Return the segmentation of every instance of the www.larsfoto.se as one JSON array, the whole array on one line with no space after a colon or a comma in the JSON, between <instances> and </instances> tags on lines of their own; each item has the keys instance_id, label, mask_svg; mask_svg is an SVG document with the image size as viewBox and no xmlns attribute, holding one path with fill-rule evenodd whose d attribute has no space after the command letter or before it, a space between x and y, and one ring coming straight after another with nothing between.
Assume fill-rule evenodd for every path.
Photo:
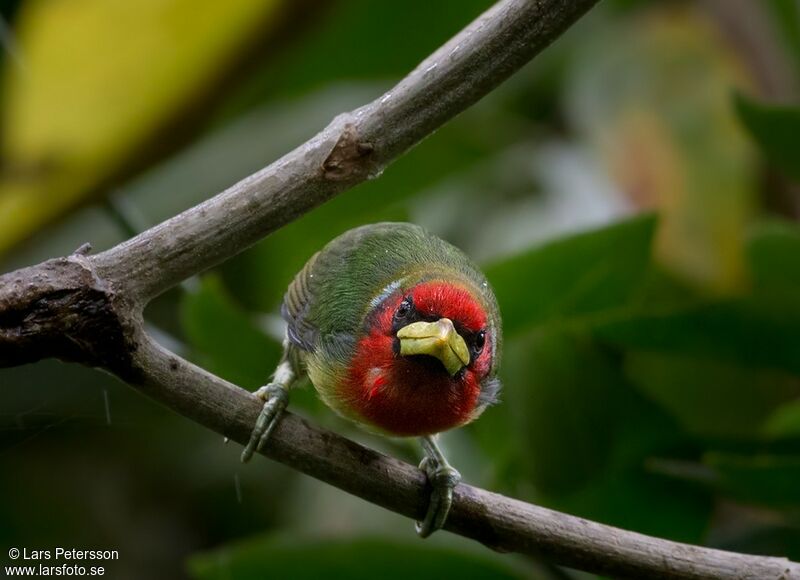
<instances>
[{"instance_id":1,"label":"www.larsfoto.se","mask_svg":"<svg viewBox=\"0 0 800 580\"><path fill-rule=\"evenodd\" d=\"M101 566L83 566L75 564L67 564L55 565L57 566L42 564L23 566L5 566L5 570L6 577L39 577L46 576L99 577L104 576L106 569Z\"/></svg>"}]
</instances>

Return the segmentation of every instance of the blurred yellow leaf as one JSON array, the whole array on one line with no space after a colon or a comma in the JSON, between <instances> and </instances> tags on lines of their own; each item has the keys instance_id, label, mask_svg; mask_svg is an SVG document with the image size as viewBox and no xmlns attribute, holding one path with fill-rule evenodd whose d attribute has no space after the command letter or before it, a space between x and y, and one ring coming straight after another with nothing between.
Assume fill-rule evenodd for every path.
<instances>
[{"instance_id":1,"label":"blurred yellow leaf","mask_svg":"<svg viewBox=\"0 0 800 580\"><path fill-rule=\"evenodd\" d=\"M223 2L184 0L31 0L23 4L16 26L22 65L6 59L0 121L0 253L101 187L112 187L123 167L157 158L177 119L210 92L242 55L274 27L279 0L230 0Z\"/></svg>"},{"instance_id":2,"label":"blurred yellow leaf","mask_svg":"<svg viewBox=\"0 0 800 580\"><path fill-rule=\"evenodd\" d=\"M656 260L669 270L694 283L718 292L734 292L748 283L744 257L745 228L753 212L756 177L755 153L737 121L731 97L734 87L745 87L750 83L729 49L722 41L717 30L690 6L658 6L628 19L586 52L575 70L569 90L573 120L589 138L618 188L638 208L657 208L661 216L654 246Z\"/></svg>"}]
</instances>

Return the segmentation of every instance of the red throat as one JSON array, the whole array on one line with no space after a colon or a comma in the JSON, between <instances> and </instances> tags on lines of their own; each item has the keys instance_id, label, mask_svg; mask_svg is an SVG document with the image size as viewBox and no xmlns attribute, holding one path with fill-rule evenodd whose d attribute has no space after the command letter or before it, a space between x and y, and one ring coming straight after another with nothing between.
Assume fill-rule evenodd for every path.
<instances>
[{"instance_id":1,"label":"red throat","mask_svg":"<svg viewBox=\"0 0 800 580\"><path fill-rule=\"evenodd\" d=\"M395 333L392 327L393 314L405 295L398 293L386 299L370 316L368 334L359 341L353 361L342 389L342 394L352 408L368 423L385 432L399 436L416 436L437 433L467 423L474 415L480 392L480 383L491 367L491 353L487 347L478 358L454 377L449 376L437 359L417 356L405 357L395 353ZM486 327L486 312L467 289L447 282L435 281L417 285L410 292L416 308L423 315L450 318L458 326L470 332L476 332Z\"/></svg>"}]
</instances>

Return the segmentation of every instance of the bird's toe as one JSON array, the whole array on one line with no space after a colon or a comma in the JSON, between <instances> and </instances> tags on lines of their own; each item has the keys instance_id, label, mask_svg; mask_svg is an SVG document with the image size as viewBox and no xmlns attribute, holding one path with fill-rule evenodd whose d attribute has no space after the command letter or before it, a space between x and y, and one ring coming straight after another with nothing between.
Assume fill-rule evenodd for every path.
<instances>
[{"instance_id":1,"label":"bird's toe","mask_svg":"<svg viewBox=\"0 0 800 580\"><path fill-rule=\"evenodd\" d=\"M271 383L257 390L255 395L264 400L264 405L257 420L249 441L242 453L240 460L244 463L248 462L256 452L260 451L274 429L288 403L288 390L280 384Z\"/></svg>"}]
</instances>

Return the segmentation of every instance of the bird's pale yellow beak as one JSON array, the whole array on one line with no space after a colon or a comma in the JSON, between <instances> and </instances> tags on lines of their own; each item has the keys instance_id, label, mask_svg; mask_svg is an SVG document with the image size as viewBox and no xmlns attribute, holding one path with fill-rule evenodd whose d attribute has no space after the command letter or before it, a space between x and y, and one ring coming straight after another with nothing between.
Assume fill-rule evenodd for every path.
<instances>
[{"instance_id":1,"label":"bird's pale yellow beak","mask_svg":"<svg viewBox=\"0 0 800 580\"><path fill-rule=\"evenodd\" d=\"M469 364L470 356L466 343L456 330L451 320L447 318L443 318L435 322L418 322L412 323L402 328L397 332L397 336L400 340L400 354L405 356L410 355L428 355L438 358L442 363L450 375L455 375L460 369Z\"/></svg>"}]
</instances>

